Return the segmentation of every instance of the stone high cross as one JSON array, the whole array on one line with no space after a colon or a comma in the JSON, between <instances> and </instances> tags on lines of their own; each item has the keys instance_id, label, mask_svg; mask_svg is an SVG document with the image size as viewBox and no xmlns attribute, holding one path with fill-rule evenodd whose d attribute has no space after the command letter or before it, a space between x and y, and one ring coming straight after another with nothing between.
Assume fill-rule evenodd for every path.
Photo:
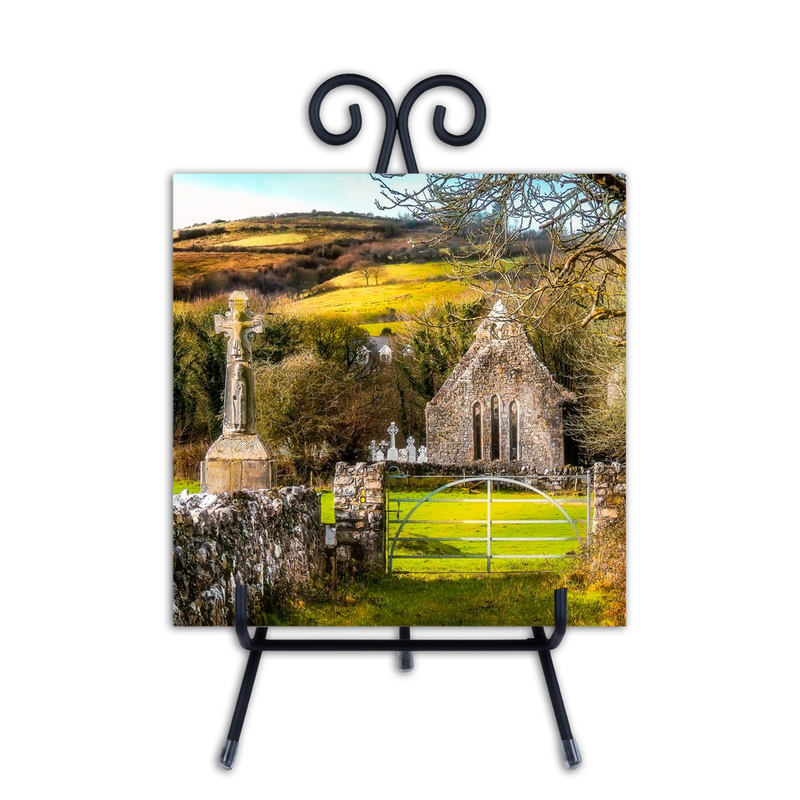
<instances>
[{"instance_id":1,"label":"stone high cross","mask_svg":"<svg viewBox=\"0 0 800 800\"><path fill-rule=\"evenodd\" d=\"M214 315L214 324L215 332L225 334L227 341L227 362L237 361L248 362L248 367L252 357L252 349L251 336L256 333L263 333L263 315L253 315L249 312L247 295L241 291L234 291L229 298L229 310L224 316L219 314Z\"/></svg>"},{"instance_id":2,"label":"stone high cross","mask_svg":"<svg viewBox=\"0 0 800 800\"><path fill-rule=\"evenodd\" d=\"M253 372L251 367L252 351L251 337L255 334L263 332L263 315L252 315L248 308L248 298L244 292L234 290L229 299L229 311L224 315L214 315L215 332L224 334L227 339L226 376L223 421L223 435L238 434L255 434L255 401Z\"/></svg>"},{"instance_id":3,"label":"stone high cross","mask_svg":"<svg viewBox=\"0 0 800 800\"><path fill-rule=\"evenodd\" d=\"M252 353L252 335L264 331L262 315L254 315L249 311L247 294L235 290L229 297L229 311L224 315L214 315L214 331L225 335L227 340L226 370L222 435L211 445L201 466L201 483L203 492L214 494L245 489L260 490L272 488L275 481L273 456L267 445L256 432L254 373L251 365Z\"/></svg>"}]
</instances>

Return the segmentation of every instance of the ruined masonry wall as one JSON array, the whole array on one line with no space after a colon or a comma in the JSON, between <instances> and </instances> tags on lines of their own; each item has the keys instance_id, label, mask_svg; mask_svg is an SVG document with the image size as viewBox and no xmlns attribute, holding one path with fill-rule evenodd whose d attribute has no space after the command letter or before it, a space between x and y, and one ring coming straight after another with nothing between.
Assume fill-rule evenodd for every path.
<instances>
[{"instance_id":1,"label":"ruined masonry wall","mask_svg":"<svg viewBox=\"0 0 800 800\"><path fill-rule=\"evenodd\" d=\"M482 415L482 462L487 466L496 462L490 461L491 433L491 397L497 394L499 401L500 461L509 461L509 405L516 400L518 410L519 462L539 470L558 468L564 465L562 396L557 385L523 336L502 340L476 341L440 392L426 407L426 440L429 461L445 464L473 464L472 417L473 403L480 402Z\"/></svg>"},{"instance_id":2,"label":"ruined masonry wall","mask_svg":"<svg viewBox=\"0 0 800 800\"><path fill-rule=\"evenodd\" d=\"M267 491L242 491L215 495L211 494L177 495L173 498L173 623L181 626L234 625L234 591L237 584L247 584L249 625L264 624L264 614L306 593L314 577L324 572L324 540L322 536L320 501L315 491L303 486Z\"/></svg>"},{"instance_id":3,"label":"ruined masonry wall","mask_svg":"<svg viewBox=\"0 0 800 800\"><path fill-rule=\"evenodd\" d=\"M598 537L602 537L611 525L619 523L626 524L626 468L624 464L614 463L599 463L594 465L592 478L593 488L593 516L592 535L593 541L597 541Z\"/></svg>"},{"instance_id":4,"label":"ruined masonry wall","mask_svg":"<svg viewBox=\"0 0 800 800\"><path fill-rule=\"evenodd\" d=\"M384 498L385 463L368 464L361 462L351 465L340 461L335 467L334 487L335 542L332 546L336 572L340 575L348 575L382 573L385 568L385 539Z\"/></svg>"},{"instance_id":5,"label":"ruined masonry wall","mask_svg":"<svg viewBox=\"0 0 800 800\"><path fill-rule=\"evenodd\" d=\"M582 492L585 485L586 468L567 466L559 469L538 471L518 462L473 462L465 464L417 463L404 463L401 468L403 473L412 477L437 476L455 476L452 478L491 475L513 476L530 483L535 487L546 492L556 492L567 491ZM387 485L391 488L393 481L389 480Z\"/></svg>"}]
</instances>

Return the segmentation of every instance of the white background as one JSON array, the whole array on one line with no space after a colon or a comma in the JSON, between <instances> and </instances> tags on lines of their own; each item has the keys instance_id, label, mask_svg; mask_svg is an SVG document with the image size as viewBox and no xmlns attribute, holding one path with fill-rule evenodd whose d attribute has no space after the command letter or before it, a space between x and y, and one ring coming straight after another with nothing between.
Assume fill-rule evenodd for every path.
<instances>
[{"instance_id":1,"label":"white background","mask_svg":"<svg viewBox=\"0 0 800 800\"><path fill-rule=\"evenodd\" d=\"M3 12L3 318L2 570L3 574L2 781L5 797L218 797L236 792L275 798L438 797L788 797L795 792L797 564L797 226L797 26L786 2L508 4L380 3L15 3ZM474 81L488 101L488 124L479 142L464 150L447 149L429 133L433 105L445 102L452 131L467 129L471 111L455 91L432 91L415 106L412 125L419 168L483 171L625 170L630 183L629 626L623 630L570 630L555 659L570 718L586 761L572 774L561 767L558 738L538 664L528 655L417 655L417 671L403 676L386 655L276 655L263 658L235 770L226 774L216 764L246 658L230 630L173 630L170 623L170 180L174 171L359 171L373 169L382 125L376 101L356 90L342 90L325 103L324 119L334 130L344 130L350 99L361 102L365 128L357 142L335 150L316 141L307 124L307 105L314 88L328 76L347 71L372 75L398 102L414 82L447 71ZM398 145L391 168L403 171Z\"/></svg>"}]
</instances>

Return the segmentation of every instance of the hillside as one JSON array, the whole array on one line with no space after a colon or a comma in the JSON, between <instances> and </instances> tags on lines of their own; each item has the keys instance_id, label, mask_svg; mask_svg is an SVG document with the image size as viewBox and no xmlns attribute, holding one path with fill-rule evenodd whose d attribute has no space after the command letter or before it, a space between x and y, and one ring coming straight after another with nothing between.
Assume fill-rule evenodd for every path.
<instances>
[{"instance_id":1,"label":"hillside","mask_svg":"<svg viewBox=\"0 0 800 800\"><path fill-rule=\"evenodd\" d=\"M234 288L258 290L264 294L297 296L365 264L418 263L440 259L442 254L420 242L434 231L430 227L413 221L365 215L313 213L277 216L234 221L219 220L173 231L173 294L175 299L189 300L229 291ZM457 247L464 243L453 241L452 246Z\"/></svg>"},{"instance_id":2,"label":"hillside","mask_svg":"<svg viewBox=\"0 0 800 800\"><path fill-rule=\"evenodd\" d=\"M371 334L376 335L389 323L396 321L404 314L421 310L431 300L457 300L472 297L476 293L447 275L445 263L440 262L430 262L419 264L389 264L383 266L378 277L378 286L372 279L368 287L364 276L358 273L348 273L325 282L288 306L291 313L301 315L320 313L339 313L349 315ZM398 326L389 324L395 333Z\"/></svg>"}]
</instances>

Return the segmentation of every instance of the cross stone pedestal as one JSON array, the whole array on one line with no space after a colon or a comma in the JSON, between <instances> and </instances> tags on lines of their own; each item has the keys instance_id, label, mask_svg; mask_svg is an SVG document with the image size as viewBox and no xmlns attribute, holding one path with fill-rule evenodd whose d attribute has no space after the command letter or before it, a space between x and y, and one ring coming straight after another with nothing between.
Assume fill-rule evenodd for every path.
<instances>
[{"instance_id":1,"label":"cross stone pedestal","mask_svg":"<svg viewBox=\"0 0 800 800\"><path fill-rule=\"evenodd\" d=\"M256 490L271 488L274 484L274 461L269 449L258 434L224 434L212 444L201 467L201 481L202 491L215 494L246 489Z\"/></svg>"}]
</instances>

